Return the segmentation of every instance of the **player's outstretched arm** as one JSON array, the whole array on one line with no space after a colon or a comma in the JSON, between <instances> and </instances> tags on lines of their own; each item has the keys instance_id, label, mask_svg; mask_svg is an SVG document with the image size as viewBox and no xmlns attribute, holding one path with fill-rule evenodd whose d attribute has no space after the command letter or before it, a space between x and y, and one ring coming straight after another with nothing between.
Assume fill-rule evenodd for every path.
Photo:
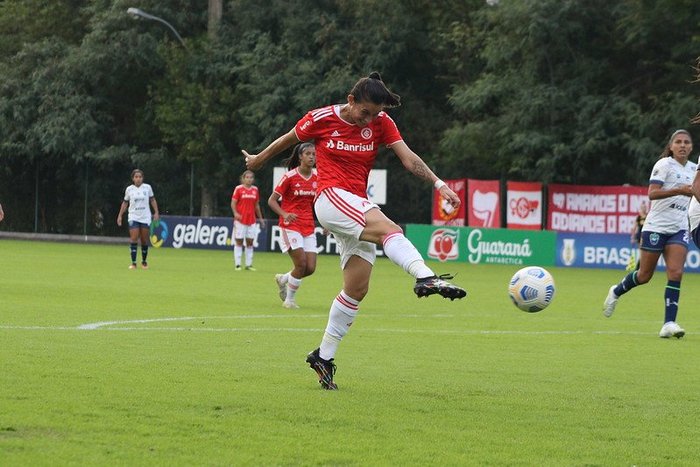
<instances>
[{"instance_id":1,"label":"player's outstretched arm","mask_svg":"<svg viewBox=\"0 0 700 467\"><path fill-rule=\"evenodd\" d=\"M250 154L244 150L241 151L245 157L246 163L246 167L250 170L256 170L262 167L268 160L299 142L299 141L293 128L287 133L281 136L271 143L271 144L258 154Z\"/></svg>"},{"instance_id":2,"label":"player's outstretched arm","mask_svg":"<svg viewBox=\"0 0 700 467\"><path fill-rule=\"evenodd\" d=\"M418 177L430 182L438 189L441 195L451 204L453 208L459 208L461 201L454 191L449 188L443 181L438 178L421 158L407 146L405 142L400 141L390 146L399 158L406 169L410 172Z\"/></svg>"}]
</instances>

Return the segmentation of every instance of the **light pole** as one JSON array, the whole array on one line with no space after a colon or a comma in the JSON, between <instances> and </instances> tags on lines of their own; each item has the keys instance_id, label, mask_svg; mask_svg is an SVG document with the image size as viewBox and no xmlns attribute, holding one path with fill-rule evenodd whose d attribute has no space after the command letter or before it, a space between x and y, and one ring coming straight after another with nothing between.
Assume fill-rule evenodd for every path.
<instances>
[{"instance_id":1,"label":"light pole","mask_svg":"<svg viewBox=\"0 0 700 467\"><path fill-rule=\"evenodd\" d=\"M177 38L185 50L188 50L184 41L175 28L167 21L157 16L147 13L140 9L132 7L127 9L127 13L135 19L142 18L159 22L169 28ZM194 182L194 162L191 162L190 179L190 198L189 215L193 216L193 204Z\"/></svg>"},{"instance_id":2,"label":"light pole","mask_svg":"<svg viewBox=\"0 0 700 467\"><path fill-rule=\"evenodd\" d=\"M127 9L127 13L136 19L141 18L157 21L163 24L169 28L174 34L185 49L187 48L183 40L179 34L173 26L169 23L163 19L154 15L149 14L137 8L131 7Z\"/></svg>"}]
</instances>

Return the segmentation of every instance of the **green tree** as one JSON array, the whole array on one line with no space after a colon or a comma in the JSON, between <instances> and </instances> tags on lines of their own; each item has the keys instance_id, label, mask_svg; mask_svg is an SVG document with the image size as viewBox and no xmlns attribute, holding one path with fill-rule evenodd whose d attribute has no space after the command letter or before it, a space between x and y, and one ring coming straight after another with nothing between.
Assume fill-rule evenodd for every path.
<instances>
[{"instance_id":1,"label":"green tree","mask_svg":"<svg viewBox=\"0 0 700 467\"><path fill-rule=\"evenodd\" d=\"M450 99L460 118L442 137L442 150L456 155L451 165L467 165L475 176L595 184L643 183L653 160L663 147L663 142L673 128L686 125L693 100L687 73L694 59L693 46L697 51L697 38L693 32L700 20L700 10L695 2L685 1L642 2L629 0L580 2L575 0L502 0L496 7L480 11L473 26L454 25L453 36L472 38L463 43L466 53L476 55L481 62L479 72L455 87Z\"/></svg>"},{"instance_id":2,"label":"green tree","mask_svg":"<svg viewBox=\"0 0 700 467\"><path fill-rule=\"evenodd\" d=\"M36 42L49 37L71 44L78 44L87 30L87 24L90 18L89 12L83 8L86 2L82 0L55 0L48 2L44 0L2 0L0 4L0 58L11 57L21 50L24 44Z\"/></svg>"}]
</instances>

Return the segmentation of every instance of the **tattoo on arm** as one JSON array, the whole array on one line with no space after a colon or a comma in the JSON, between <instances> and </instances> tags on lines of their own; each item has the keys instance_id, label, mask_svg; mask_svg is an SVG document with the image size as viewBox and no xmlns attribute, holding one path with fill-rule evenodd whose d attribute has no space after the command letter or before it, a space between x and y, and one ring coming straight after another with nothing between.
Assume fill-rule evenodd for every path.
<instances>
[{"instance_id":1,"label":"tattoo on arm","mask_svg":"<svg viewBox=\"0 0 700 467\"><path fill-rule=\"evenodd\" d=\"M415 175L421 178L430 182L432 180L431 176L432 172L425 163L424 161L419 158L415 158L417 159L413 161L411 168L411 172Z\"/></svg>"}]
</instances>

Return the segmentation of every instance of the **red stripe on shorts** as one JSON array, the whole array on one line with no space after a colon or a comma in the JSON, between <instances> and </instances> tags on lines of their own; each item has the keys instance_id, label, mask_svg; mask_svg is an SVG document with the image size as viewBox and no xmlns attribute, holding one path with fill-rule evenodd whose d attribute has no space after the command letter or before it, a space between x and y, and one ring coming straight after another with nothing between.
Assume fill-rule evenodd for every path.
<instances>
[{"instance_id":1,"label":"red stripe on shorts","mask_svg":"<svg viewBox=\"0 0 700 467\"><path fill-rule=\"evenodd\" d=\"M358 210L349 204L344 200L335 192L333 188L331 188L324 191L326 194L331 204L351 219L356 222L360 225L364 227L366 223L363 212Z\"/></svg>"}]
</instances>

